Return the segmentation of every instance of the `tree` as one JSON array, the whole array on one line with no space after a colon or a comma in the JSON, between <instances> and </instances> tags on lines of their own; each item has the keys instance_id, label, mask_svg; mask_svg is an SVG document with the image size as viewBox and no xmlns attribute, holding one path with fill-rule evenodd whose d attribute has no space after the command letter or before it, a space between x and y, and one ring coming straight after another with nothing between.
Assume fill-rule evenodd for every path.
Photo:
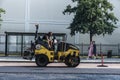
<instances>
[{"instance_id":1,"label":"tree","mask_svg":"<svg viewBox=\"0 0 120 80\"><path fill-rule=\"evenodd\" d=\"M0 9L0 25L1 27L1 22L2 20L1 15L6 12L5 11L5 10L1 8Z\"/></svg>"},{"instance_id":2,"label":"tree","mask_svg":"<svg viewBox=\"0 0 120 80\"><path fill-rule=\"evenodd\" d=\"M113 7L113 5L109 2L107 1L109 0L72 0L73 3L78 3L73 7L69 4L63 12L64 16L67 12L70 16L70 14L74 14L74 18L73 18L72 22L68 28L69 29L71 30L71 34L70 32L71 35L75 35L75 33L79 33L77 32L85 34L86 33L90 34L90 41L92 41L92 37L95 35L99 35L104 34L102 35L108 34L112 34L112 32L116 29L114 28L118 28L114 25L117 24L118 19L115 17L113 11L112 13Z\"/></svg>"}]
</instances>

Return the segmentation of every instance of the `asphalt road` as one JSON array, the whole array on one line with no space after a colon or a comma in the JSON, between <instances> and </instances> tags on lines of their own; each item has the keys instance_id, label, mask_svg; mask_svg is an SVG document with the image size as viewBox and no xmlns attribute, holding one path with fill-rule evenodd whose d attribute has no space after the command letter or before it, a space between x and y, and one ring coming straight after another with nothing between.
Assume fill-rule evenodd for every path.
<instances>
[{"instance_id":1,"label":"asphalt road","mask_svg":"<svg viewBox=\"0 0 120 80\"><path fill-rule=\"evenodd\" d=\"M32 63L28 62L30 63L21 62L17 63L19 62L0 62L0 80L120 80L120 67L119 69L120 65L118 64L104 64L108 66L109 67L98 67L96 66L100 64L91 64L81 63L78 67L74 68L70 68L66 67L63 63L54 63L50 64L46 67L37 67L35 63Z\"/></svg>"},{"instance_id":2,"label":"asphalt road","mask_svg":"<svg viewBox=\"0 0 120 80\"><path fill-rule=\"evenodd\" d=\"M0 80L120 80L120 76L118 75L99 75L85 74L12 74L0 73Z\"/></svg>"}]
</instances>

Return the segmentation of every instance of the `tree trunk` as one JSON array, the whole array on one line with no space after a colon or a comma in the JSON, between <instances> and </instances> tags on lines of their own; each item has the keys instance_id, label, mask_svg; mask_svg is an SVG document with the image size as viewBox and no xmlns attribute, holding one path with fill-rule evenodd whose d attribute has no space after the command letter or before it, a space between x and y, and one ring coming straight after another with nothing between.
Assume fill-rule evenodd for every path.
<instances>
[{"instance_id":1,"label":"tree trunk","mask_svg":"<svg viewBox=\"0 0 120 80\"><path fill-rule=\"evenodd\" d=\"M90 43L92 40L93 34L91 32L90 35Z\"/></svg>"}]
</instances>

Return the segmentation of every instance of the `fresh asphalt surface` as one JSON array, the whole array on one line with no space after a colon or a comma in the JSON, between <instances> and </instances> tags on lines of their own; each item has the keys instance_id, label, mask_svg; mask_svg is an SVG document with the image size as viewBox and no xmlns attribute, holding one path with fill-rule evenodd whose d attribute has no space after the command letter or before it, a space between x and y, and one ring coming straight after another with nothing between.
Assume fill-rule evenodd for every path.
<instances>
[{"instance_id":1,"label":"fresh asphalt surface","mask_svg":"<svg viewBox=\"0 0 120 80\"><path fill-rule=\"evenodd\" d=\"M35 63L31 62L27 63L29 62L0 62L0 80L119 80L120 78L120 69L117 67L115 67L115 63L113 67L112 65L114 64L105 64L110 66L112 67L98 67L96 66L100 64L92 64L94 63L90 64L82 63L77 67L75 68L71 68L67 67L62 63L54 63L50 64L46 67L37 67ZM116 66L119 66L117 63ZM82 67L87 66L84 68ZM91 66L93 67L88 67Z\"/></svg>"},{"instance_id":2,"label":"fresh asphalt surface","mask_svg":"<svg viewBox=\"0 0 120 80\"><path fill-rule=\"evenodd\" d=\"M100 64L102 63L98 62L100 60L85 60L85 59L81 61L83 63L81 63L75 68L71 68L67 67L64 63L52 63L47 65L49 66L45 67L37 67L34 61L23 61L19 60L19 58L15 60L9 58L5 59L1 59L0 66L0 80L120 80L120 66L119 62L112 62L113 63L108 62L103 65L107 65L109 67L97 67L98 65L102 65ZM119 59L116 61L120 61ZM88 62L91 61L92 63ZM17 62L15 61L18 60ZM113 60L115 61L115 59Z\"/></svg>"}]
</instances>

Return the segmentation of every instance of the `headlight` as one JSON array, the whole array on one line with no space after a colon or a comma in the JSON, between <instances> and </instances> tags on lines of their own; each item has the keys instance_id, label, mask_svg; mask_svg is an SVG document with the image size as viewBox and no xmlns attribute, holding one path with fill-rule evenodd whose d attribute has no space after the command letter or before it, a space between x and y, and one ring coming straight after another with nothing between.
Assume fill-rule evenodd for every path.
<instances>
[{"instance_id":1,"label":"headlight","mask_svg":"<svg viewBox=\"0 0 120 80\"><path fill-rule=\"evenodd\" d=\"M41 47L41 45L39 44L38 45L37 43L36 48L38 51Z\"/></svg>"}]
</instances>

